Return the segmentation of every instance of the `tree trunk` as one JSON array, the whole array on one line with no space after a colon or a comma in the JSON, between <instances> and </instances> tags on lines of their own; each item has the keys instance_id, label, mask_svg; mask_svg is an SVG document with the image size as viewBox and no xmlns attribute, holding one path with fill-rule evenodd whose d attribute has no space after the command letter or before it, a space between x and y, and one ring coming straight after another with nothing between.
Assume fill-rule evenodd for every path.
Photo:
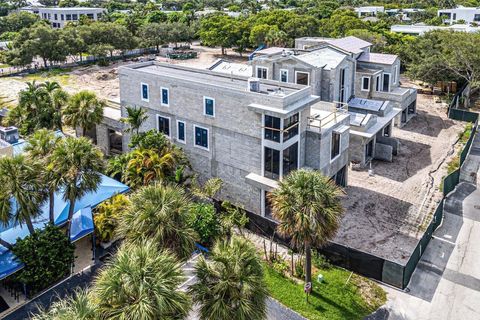
<instances>
[{"instance_id":1,"label":"tree trunk","mask_svg":"<svg viewBox=\"0 0 480 320\"><path fill-rule=\"evenodd\" d=\"M47 59L46 58L42 58L44 63L44 67L47 68L48 68Z\"/></svg>"},{"instance_id":2,"label":"tree trunk","mask_svg":"<svg viewBox=\"0 0 480 320\"><path fill-rule=\"evenodd\" d=\"M54 223L54 191L53 189L49 191L49 219L51 224L53 225Z\"/></svg>"},{"instance_id":3,"label":"tree trunk","mask_svg":"<svg viewBox=\"0 0 480 320\"><path fill-rule=\"evenodd\" d=\"M6 248L10 250L13 249L13 246L8 242L0 238L0 245L1 245Z\"/></svg>"},{"instance_id":4,"label":"tree trunk","mask_svg":"<svg viewBox=\"0 0 480 320\"><path fill-rule=\"evenodd\" d=\"M225 49L226 48L222 47L221 48L222 55L226 55Z\"/></svg>"},{"instance_id":5,"label":"tree trunk","mask_svg":"<svg viewBox=\"0 0 480 320\"><path fill-rule=\"evenodd\" d=\"M84 126L82 129L82 136L85 137L86 135L86 129Z\"/></svg>"},{"instance_id":6,"label":"tree trunk","mask_svg":"<svg viewBox=\"0 0 480 320\"><path fill-rule=\"evenodd\" d=\"M311 273L311 247L309 243L306 243L305 246L305 283L310 283L312 282ZM312 291L313 289L313 283L312 285Z\"/></svg>"},{"instance_id":7,"label":"tree trunk","mask_svg":"<svg viewBox=\"0 0 480 320\"><path fill-rule=\"evenodd\" d=\"M33 224L30 217L29 216L26 220L26 224L28 229L31 235L32 234L33 234L35 230L33 226Z\"/></svg>"},{"instance_id":8,"label":"tree trunk","mask_svg":"<svg viewBox=\"0 0 480 320\"><path fill-rule=\"evenodd\" d=\"M67 236L70 240L70 236L71 224L74 212L75 199L70 199L70 204L68 214L66 233Z\"/></svg>"},{"instance_id":9,"label":"tree trunk","mask_svg":"<svg viewBox=\"0 0 480 320\"><path fill-rule=\"evenodd\" d=\"M84 61L83 60L82 53L80 53L80 62Z\"/></svg>"}]
</instances>

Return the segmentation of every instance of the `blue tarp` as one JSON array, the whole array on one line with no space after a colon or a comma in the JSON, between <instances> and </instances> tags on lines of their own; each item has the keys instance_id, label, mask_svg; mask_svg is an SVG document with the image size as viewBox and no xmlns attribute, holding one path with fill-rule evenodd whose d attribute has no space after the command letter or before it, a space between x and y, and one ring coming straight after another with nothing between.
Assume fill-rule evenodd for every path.
<instances>
[{"instance_id":1,"label":"blue tarp","mask_svg":"<svg viewBox=\"0 0 480 320\"><path fill-rule=\"evenodd\" d=\"M96 192L91 192L75 202L75 213L72 222L70 237L71 241L75 241L88 234L93 232L93 222L91 209L101 203L117 194L127 192L129 187L109 177L102 175L102 179ZM0 246L0 280L22 268L20 263L15 261L12 254L4 248ZM22 239L29 235L29 231L26 225L21 226L10 223L0 231L0 238L14 245L19 237ZM68 218L69 203L63 199L63 194L60 190L55 196L54 203L55 221L55 225L62 225L66 223ZM49 200L42 207L40 216L33 221L34 228L42 230L49 221Z\"/></svg>"}]
</instances>

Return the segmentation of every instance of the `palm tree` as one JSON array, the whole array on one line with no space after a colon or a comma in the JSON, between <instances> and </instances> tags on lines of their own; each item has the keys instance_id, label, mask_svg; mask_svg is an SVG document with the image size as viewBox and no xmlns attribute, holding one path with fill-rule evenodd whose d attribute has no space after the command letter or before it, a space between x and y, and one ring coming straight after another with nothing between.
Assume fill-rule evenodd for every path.
<instances>
[{"instance_id":1,"label":"palm tree","mask_svg":"<svg viewBox=\"0 0 480 320\"><path fill-rule=\"evenodd\" d=\"M52 304L48 310L41 309L39 313L30 318L33 320L68 320L72 319L83 320L93 320L98 319L95 307L91 301L91 294L86 290L76 290L73 296L58 300Z\"/></svg>"},{"instance_id":2,"label":"palm tree","mask_svg":"<svg viewBox=\"0 0 480 320\"><path fill-rule=\"evenodd\" d=\"M189 209L191 202L184 190L177 186L155 184L149 186L143 187L131 196L131 206L120 218L117 233L130 242L138 242L145 238L153 239L160 247L168 249L174 253L181 259L185 259L191 256L192 252L194 251L197 235L193 229L188 226Z\"/></svg>"},{"instance_id":3,"label":"palm tree","mask_svg":"<svg viewBox=\"0 0 480 320\"><path fill-rule=\"evenodd\" d=\"M48 167L52 170L55 168L61 175L59 182L64 191L64 200L69 201L69 205L67 234L69 234L76 201L87 193L96 191L101 181L101 177L100 173L103 168L103 155L101 151L91 143L91 141L83 137L79 138L67 137L59 141L51 156L51 160Z\"/></svg>"},{"instance_id":4,"label":"palm tree","mask_svg":"<svg viewBox=\"0 0 480 320\"><path fill-rule=\"evenodd\" d=\"M189 292L192 296L194 302L200 306L200 320L217 320L246 319L257 320L266 318L266 299L268 294L264 278L262 264L254 246L247 239L233 237L230 241L218 242L213 249L208 261L201 256L195 267L195 274L198 281L189 288Z\"/></svg>"},{"instance_id":5,"label":"palm tree","mask_svg":"<svg viewBox=\"0 0 480 320\"><path fill-rule=\"evenodd\" d=\"M61 172L58 171L56 167L50 167L49 163L53 152L56 147L58 142L62 138L56 136L54 132L44 129L40 129L33 134L28 140L28 142L25 147L24 151L27 152L32 159L38 159L42 164L42 183L48 192L49 198L49 217L50 223L54 224L54 196L56 191L58 190L61 176Z\"/></svg>"},{"instance_id":6,"label":"palm tree","mask_svg":"<svg viewBox=\"0 0 480 320\"><path fill-rule=\"evenodd\" d=\"M123 181L131 187L134 188L144 185L148 185L155 181L161 181L166 177L167 173L171 172L176 168L177 162L174 154L168 152L161 154L152 149L135 149L132 153L126 167L126 170L123 174Z\"/></svg>"},{"instance_id":7,"label":"palm tree","mask_svg":"<svg viewBox=\"0 0 480 320\"><path fill-rule=\"evenodd\" d=\"M94 301L97 306L98 314L100 319L140 319L144 320L169 319L185 319L189 311L191 304L187 295L177 289L185 281L180 265L168 251L159 251L157 245L152 241L142 241L137 244L127 243L121 246L114 257L100 273L95 281L92 293Z\"/></svg>"},{"instance_id":8,"label":"palm tree","mask_svg":"<svg viewBox=\"0 0 480 320\"><path fill-rule=\"evenodd\" d=\"M102 121L103 117L103 110L106 106L106 102L97 98L96 94L92 92L83 90L70 97L68 104L64 111L64 115L65 123L75 128L80 127L82 130L82 136L85 136L87 130L91 129Z\"/></svg>"},{"instance_id":9,"label":"palm tree","mask_svg":"<svg viewBox=\"0 0 480 320\"><path fill-rule=\"evenodd\" d=\"M55 112L53 116L53 119L56 129L63 131L62 118L62 109L67 105L69 98L68 93L62 89L59 83L55 81L49 82L51 81L47 81L39 86L42 86L50 96L51 103Z\"/></svg>"},{"instance_id":10,"label":"palm tree","mask_svg":"<svg viewBox=\"0 0 480 320\"><path fill-rule=\"evenodd\" d=\"M46 197L41 187L40 178L41 169L39 163L28 159L22 155L11 157L6 157L0 158L0 200L0 222L7 226L12 220L21 225L26 224L31 235L34 231L32 220L41 214L40 209ZM11 200L15 199L15 203Z\"/></svg>"},{"instance_id":11,"label":"palm tree","mask_svg":"<svg viewBox=\"0 0 480 320\"><path fill-rule=\"evenodd\" d=\"M291 238L291 244L298 249L304 248L305 252L305 282L311 284L311 246L322 246L326 244L329 239L333 238L339 227L343 210L340 199L343 192L335 183L317 171L301 169L290 174L283 180L279 182L279 187L269 195L271 203L273 217L279 222L277 229L280 235Z\"/></svg>"},{"instance_id":12,"label":"palm tree","mask_svg":"<svg viewBox=\"0 0 480 320\"><path fill-rule=\"evenodd\" d=\"M139 134L139 130L144 121L148 118L148 116L146 110L141 108L142 107L137 108L135 107L127 106L126 109L127 113L127 117L126 118L122 118L122 122L126 123L131 127L124 131L126 131L127 132L133 132L137 135Z\"/></svg>"}]
</instances>

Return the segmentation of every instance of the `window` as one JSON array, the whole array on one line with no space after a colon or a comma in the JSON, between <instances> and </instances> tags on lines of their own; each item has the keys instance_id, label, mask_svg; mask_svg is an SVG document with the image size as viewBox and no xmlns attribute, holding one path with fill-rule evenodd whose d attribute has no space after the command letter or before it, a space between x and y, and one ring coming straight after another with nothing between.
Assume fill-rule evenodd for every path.
<instances>
[{"instance_id":1,"label":"window","mask_svg":"<svg viewBox=\"0 0 480 320\"><path fill-rule=\"evenodd\" d=\"M181 121L177 121L177 140L184 143L186 142L185 135L185 122Z\"/></svg>"},{"instance_id":2,"label":"window","mask_svg":"<svg viewBox=\"0 0 480 320\"><path fill-rule=\"evenodd\" d=\"M278 179L279 177L279 173L280 167L279 163L280 159L280 151L266 147L264 149L264 176L273 179Z\"/></svg>"},{"instance_id":3,"label":"window","mask_svg":"<svg viewBox=\"0 0 480 320\"><path fill-rule=\"evenodd\" d=\"M287 176L291 171L299 169L298 168L298 142L296 142L288 148L283 151L283 177Z\"/></svg>"},{"instance_id":4,"label":"window","mask_svg":"<svg viewBox=\"0 0 480 320\"><path fill-rule=\"evenodd\" d=\"M264 67L261 67L257 66L257 78L263 79L267 79L268 69Z\"/></svg>"},{"instance_id":5,"label":"window","mask_svg":"<svg viewBox=\"0 0 480 320\"><path fill-rule=\"evenodd\" d=\"M97 19L100 19L102 17L102 13L97 13Z\"/></svg>"},{"instance_id":6,"label":"window","mask_svg":"<svg viewBox=\"0 0 480 320\"><path fill-rule=\"evenodd\" d=\"M339 156L340 152L340 133L334 132L332 132L331 149L331 158L332 160Z\"/></svg>"},{"instance_id":7,"label":"window","mask_svg":"<svg viewBox=\"0 0 480 320\"><path fill-rule=\"evenodd\" d=\"M195 136L195 146L206 149L208 150L209 146L208 145L208 129L207 129L200 127L194 126Z\"/></svg>"},{"instance_id":8,"label":"window","mask_svg":"<svg viewBox=\"0 0 480 320\"><path fill-rule=\"evenodd\" d=\"M58 18L57 14L54 14L54 20L58 20Z\"/></svg>"},{"instance_id":9,"label":"window","mask_svg":"<svg viewBox=\"0 0 480 320\"><path fill-rule=\"evenodd\" d=\"M86 14L87 18L92 19L93 21L94 18L94 14Z\"/></svg>"},{"instance_id":10,"label":"window","mask_svg":"<svg viewBox=\"0 0 480 320\"><path fill-rule=\"evenodd\" d=\"M388 73L384 73L383 78L383 85L382 90L385 92L389 92L390 86L390 74Z\"/></svg>"},{"instance_id":11,"label":"window","mask_svg":"<svg viewBox=\"0 0 480 320\"><path fill-rule=\"evenodd\" d=\"M453 13L453 19L455 22L456 18L456 13Z\"/></svg>"},{"instance_id":12,"label":"window","mask_svg":"<svg viewBox=\"0 0 480 320\"><path fill-rule=\"evenodd\" d=\"M281 70L280 71L280 81L285 83L288 82L288 70L283 69Z\"/></svg>"},{"instance_id":13,"label":"window","mask_svg":"<svg viewBox=\"0 0 480 320\"><path fill-rule=\"evenodd\" d=\"M340 69L339 94L339 102L343 103L344 101L345 103L345 69L343 68L341 69Z\"/></svg>"},{"instance_id":14,"label":"window","mask_svg":"<svg viewBox=\"0 0 480 320\"><path fill-rule=\"evenodd\" d=\"M370 89L370 78L368 77L362 77L362 89L360 90L365 91L369 91Z\"/></svg>"},{"instance_id":15,"label":"window","mask_svg":"<svg viewBox=\"0 0 480 320\"><path fill-rule=\"evenodd\" d=\"M376 79L376 87L375 89L377 92L380 91L380 76L377 76Z\"/></svg>"},{"instance_id":16,"label":"window","mask_svg":"<svg viewBox=\"0 0 480 320\"><path fill-rule=\"evenodd\" d=\"M61 21L64 21L64 14L62 14L60 15Z\"/></svg>"},{"instance_id":17,"label":"window","mask_svg":"<svg viewBox=\"0 0 480 320\"><path fill-rule=\"evenodd\" d=\"M72 14L72 20L77 21L78 19L78 15L76 14Z\"/></svg>"},{"instance_id":18,"label":"window","mask_svg":"<svg viewBox=\"0 0 480 320\"><path fill-rule=\"evenodd\" d=\"M143 101L149 101L149 88L148 84L142 83L141 86L141 96Z\"/></svg>"},{"instance_id":19,"label":"window","mask_svg":"<svg viewBox=\"0 0 480 320\"><path fill-rule=\"evenodd\" d=\"M264 138L275 142L280 142L280 118L275 117L267 115L265 115L264 118Z\"/></svg>"},{"instance_id":20,"label":"window","mask_svg":"<svg viewBox=\"0 0 480 320\"><path fill-rule=\"evenodd\" d=\"M170 137L170 118L159 116L157 116L157 129L160 133L161 132L167 136Z\"/></svg>"},{"instance_id":21,"label":"window","mask_svg":"<svg viewBox=\"0 0 480 320\"><path fill-rule=\"evenodd\" d=\"M205 97L204 98L204 114L208 116L214 117L215 115L215 101L213 98Z\"/></svg>"},{"instance_id":22,"label":"window","mask_svg":"<svg viewBox=\"0 0 480 320\"><path fill-rule=\"evenodd\" d=\"M169 106L169 90L166 88L161 88L161 105L165 106Z\"/></svg>"},{"instance_id":23,"label":"window","mask_svg":"<svg viewBox=\"0 0 480 320\"><path fill-rule=\"evenodd\" d=\"M298 130L299 116L298 112L290 117L285 119L284 120L283 142L287 141L291 138L297 135L298 135Z\"/></svg>"},{"instance_id":24,"label":"window","mask_svg":"<svg viewBox=\"0 0 480 320\"><path fill-rule=\"evenodd\" d=\"M72 19L72 18L71 14L66 14L66 19L67 21L71 21Z\"/></svg>"},{"instance_id":25,"label":"window","mask_svg":"<svg viewBox=\"0 0 480 320\"><path fill-rule=\"evenodd\" d=\"M298 71L295 73L296 77L296 83L302 85L309 85L309 73L303 72L298 72Z\"/></svg>"}]
</instances>

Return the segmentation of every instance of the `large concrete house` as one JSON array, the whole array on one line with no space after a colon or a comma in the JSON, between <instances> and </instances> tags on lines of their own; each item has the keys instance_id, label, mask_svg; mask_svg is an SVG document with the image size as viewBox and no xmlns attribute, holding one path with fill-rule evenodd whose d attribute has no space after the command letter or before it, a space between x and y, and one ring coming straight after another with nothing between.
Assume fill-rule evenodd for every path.
<instances>
[{"instance_id":1,"label":"large concrete house","mask_svg":"<svg viewBox=\"0 0 480 320\"><path fill-rule=\"evenodd\" d=\"M224 187L220 197L244 206L247 210L268 217L267 193L277 186L277 181L293 170L304 167L316 169L343 185L347 184L350 115L333 104L320 101L320 97L312 93L311 87L265 79L260 79L153 62L148 62L121 67L119 71L122 115L126 115L125 106L129 105L144 108L149 114L141 130L157 129L186 151L195 171L199 173L201 180L216 176L224 180ZM129 138L125 134L123 144L125 151Z\"/></svg>"},{"instance_id":2,"label":"large concrete house","mask_svg":"<svg viewBox=\"0 0 480 320\"><path fill-rule=\"evenodd\" d=\"M453 24L462 23L459 21L464 21L464 23L480 23L480 7L466 7L459 5L458 7L449 9L440 9L437 13L439 17L442 17L444 22L452 25Z\"/></svg>"},{"instance_id":3,"label":"large concrete house","mask_svg":"<svg viewBox=\"0 0 480 320\"><path fill-rule=\"evenodd\" d=\"M78 22L81 16L85 16L94 21L99 20L106 11L106 9L102 8L76 7L25 7L20 9L20 11L24 11L31 12L40 16L41 19L48 20L53 28L63 28L67 23L72 22Z\"/></svg>"}]
</instances>

